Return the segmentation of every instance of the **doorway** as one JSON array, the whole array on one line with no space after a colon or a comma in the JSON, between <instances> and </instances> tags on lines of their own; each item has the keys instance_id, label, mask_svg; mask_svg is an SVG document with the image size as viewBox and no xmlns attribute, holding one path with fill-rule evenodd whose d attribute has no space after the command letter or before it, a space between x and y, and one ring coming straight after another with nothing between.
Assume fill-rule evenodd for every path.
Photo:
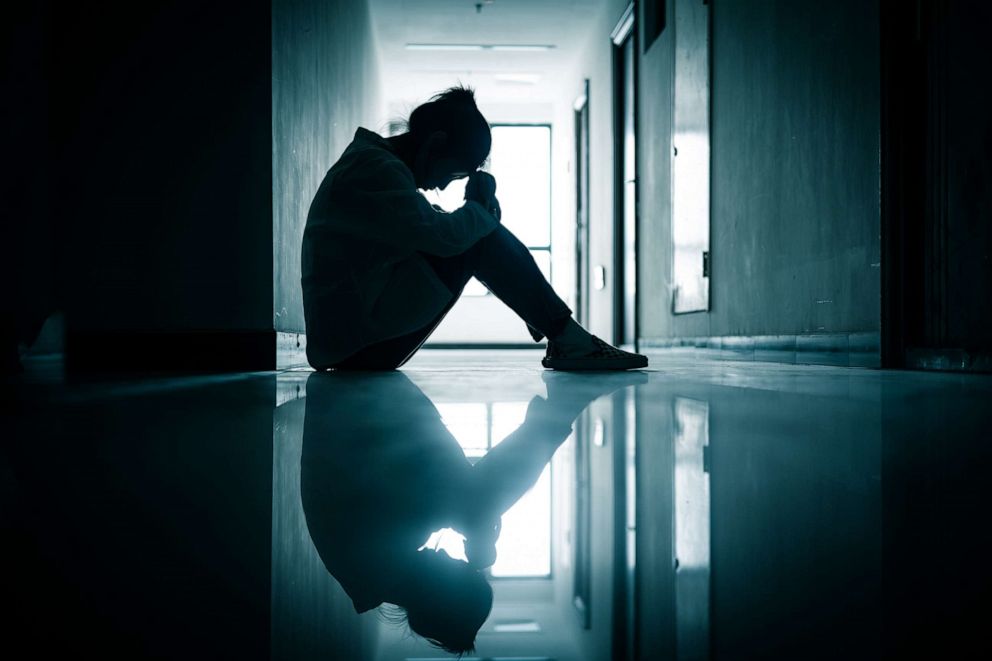
<instances>
[{"instance_id":1,"label":"doorway","mask_svg":"<svg viewBox=\"0 0 992 661\"><path fill-rule=\"evenodd\" d=\"M589 324L590 272L589 238L589 79L585 79L582 92L573 104L574 112L575 143L574 166L576 198L575 204L576 222L576 235L575 239L576 251L576 320L587 328Z\"/></svg>"},{"instance_id":2,"label":"doorway","mask_svg":"<svg viewBox=\"0 0 992 661\"><path fill-rule=\"evenodd\" d=\"M982 27L992 22L992 9L987 4L921 0L913 3L890 1L881 4L882 73L881 120L882 293L881 346L883 367L949 370L992 371L992 305L992 222L992 124L987 111L992 95L988 86L978 83L986 78L987 38Z\"/></svg>"},{"instance_id":3,"label":"doorway","mask_svg":"<svg viewBox=\"0 0 992 661\"><path fill-rule=\"evenodd\" d=\"M615 186L614 241L614 321L613 325L614 341L619 344L632 346L637 350L637 312L636 308L637 258L636 230L637 226L636 145L636 97L635 70L636 36L634 12L634 3L630 3L611 34L613 44L614 86L614 168Z\"/></svg>"}]
</instances>

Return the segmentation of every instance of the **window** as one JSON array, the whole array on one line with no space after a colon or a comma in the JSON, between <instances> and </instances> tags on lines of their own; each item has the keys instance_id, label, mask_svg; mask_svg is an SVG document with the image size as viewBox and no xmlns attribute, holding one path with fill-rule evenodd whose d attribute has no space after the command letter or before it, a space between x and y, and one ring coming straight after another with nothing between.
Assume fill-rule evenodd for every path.
<instances>
[{"instance_id":1,"label":"window","mask_svg":"<svg viewBox=\"0 0 992 661\"><path fill-rule=\"evenodd\" d=\"M503 515L501 533L496 545L497 559L489 571L493 578L549 577L551 572L551 472L549 463L544 469L534 486ZM471 462L480 458L522 424L526 414L528 402L500 402L496 403L436 403L445 425L456 439ZM453 530L446 528L432 534L424 546L444 549L451 557L465 560L464 538Z\"/></svg>"},{"instance_id":2,"label":"window","mask_svg":"<svg viewBox=\"0 0 992 661\"><path fill-rule=\"evenodd\" d=\"M547 125L509 125L497 124L492 126L492 147L489 160L484 169L492 174L497 182L497 194L502 210L502 224L527 246L545 277L550 283L551 273L551 127ZM428 193L428 199L450 212L463 204L466 179L450 183L446 190ZM464 290L464 295L484 296L490 292L480 283L473 278Z\"/></svg>"}]
</instances>

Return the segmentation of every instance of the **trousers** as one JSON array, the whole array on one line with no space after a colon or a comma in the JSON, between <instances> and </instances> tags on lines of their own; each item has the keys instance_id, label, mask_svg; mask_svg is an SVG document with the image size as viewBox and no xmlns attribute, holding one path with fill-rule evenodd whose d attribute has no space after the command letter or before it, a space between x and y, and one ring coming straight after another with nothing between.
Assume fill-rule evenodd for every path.
<instances>
[{"instance_id":1,"label":"trousers","mask_svg":"<svg viewBox=\"0 0 992 661\"><path fill-rule=\"evenodd\" d=\"M423 254L435 272L452 294L449 304L431 323L413 332L367 346L334 365L334 369L353 370L393 370L405 364L419 349L457 301L469 280L474 276L524 321L536 343L544 337L555 337L564 329L572 313L566 303L557 295L540 270L529 251L508 229L501 225L462 253L448 257Z\"/></svg>"}]
</instances>

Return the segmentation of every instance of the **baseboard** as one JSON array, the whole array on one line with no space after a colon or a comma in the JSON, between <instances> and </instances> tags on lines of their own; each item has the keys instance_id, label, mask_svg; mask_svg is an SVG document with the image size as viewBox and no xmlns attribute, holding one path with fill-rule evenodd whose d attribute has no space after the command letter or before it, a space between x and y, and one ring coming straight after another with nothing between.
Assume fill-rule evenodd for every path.
<instances>
[{"instance_id":1,"label":"baseboard","mask_svg":"<svg viewBox=\"0 0 992 661\"><path fill-rule=\"evenodd\" d=\"M66 370L68 374L122 372L205 372L264 371L277 369L277 331L83 331L70 329L66 334Z\"/></svg>"},{"instance_id":2,"label":"baseboard","mask_svg":"<svg viewBox=\"0 0 992 661\"><path fill-rule=\"evenodd\" d=\"M992 354L987 353L948 349L909 349L906 353L906 367L912 369L942 371L971 372L987 373L992 372Z\"/></svg>"},{"instance_id":3,"label":"baseboard","mask_svg":"<svg viewBox=\"0 0 992 661\"><path fill-rule=\"evenodd\" d=\"M687 337L675 338L642 338L639 342L640 348L671 350L690 353L712 359L746 361L760 361L799 364L814 364L859 367L880 367L880 334L875 332L783 335Z\"/></svg>"},{"instance_id":4,"label":"baseboard","mask_svg":"<svg viewBox=\"0 0 992 661\"><path fill-rule=\"evenodd\" d=\"M281 370L308 366L306 354L306 333L301 333L277 331L276 336L276 369Z\"/></svg>"}]
</instances>

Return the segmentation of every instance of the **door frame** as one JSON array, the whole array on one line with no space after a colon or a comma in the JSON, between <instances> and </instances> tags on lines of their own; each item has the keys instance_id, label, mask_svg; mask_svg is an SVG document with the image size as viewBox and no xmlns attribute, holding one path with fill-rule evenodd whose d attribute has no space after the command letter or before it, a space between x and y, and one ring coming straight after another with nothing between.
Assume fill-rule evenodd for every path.
<instances>
[{"instance_id":1,"label":"door frame","mask_svg":"<svg viewBox=\"0 0 992 661\"><path fill-rule=\"evenodd\" d=\"M576 319L582 325L588 328L589 322L590 283L589 222L589 187L590 183L589 172L590 163L589 148L590 144L589 125L589 98L590 80L586 78L583 84L583 91L573 102L574 121L575 202L576 233L575 240L575 273Z\"/></svg>"},{"instance_id":2,"label":"door frame","mask_svg":"<svg viewBox=\"0 0 992 661\"><path fill-rule=\"evenodd\" d=\"M638 298L636 294L637 272L637 210L636 157L634 167L634 222L630 228L625 228L623 165L624 50L629 39L633 53L630 73L633 83L631 98L631 110L636 150L637 104L637 77L638 41L635 17L635 3L631 1L616 23L610 35L612 46L614 163L613 284L613 341L620 346L628 337L636 352L639 342L639 321ZM634 269L634 292L626 292L625 277L628 269ZM633 233L630 250L626 250L628 229ZM626 319L629 311L632 328L627 328ZM626 309L629 294L631 310Z\"/></svg>"}]
</instances>

